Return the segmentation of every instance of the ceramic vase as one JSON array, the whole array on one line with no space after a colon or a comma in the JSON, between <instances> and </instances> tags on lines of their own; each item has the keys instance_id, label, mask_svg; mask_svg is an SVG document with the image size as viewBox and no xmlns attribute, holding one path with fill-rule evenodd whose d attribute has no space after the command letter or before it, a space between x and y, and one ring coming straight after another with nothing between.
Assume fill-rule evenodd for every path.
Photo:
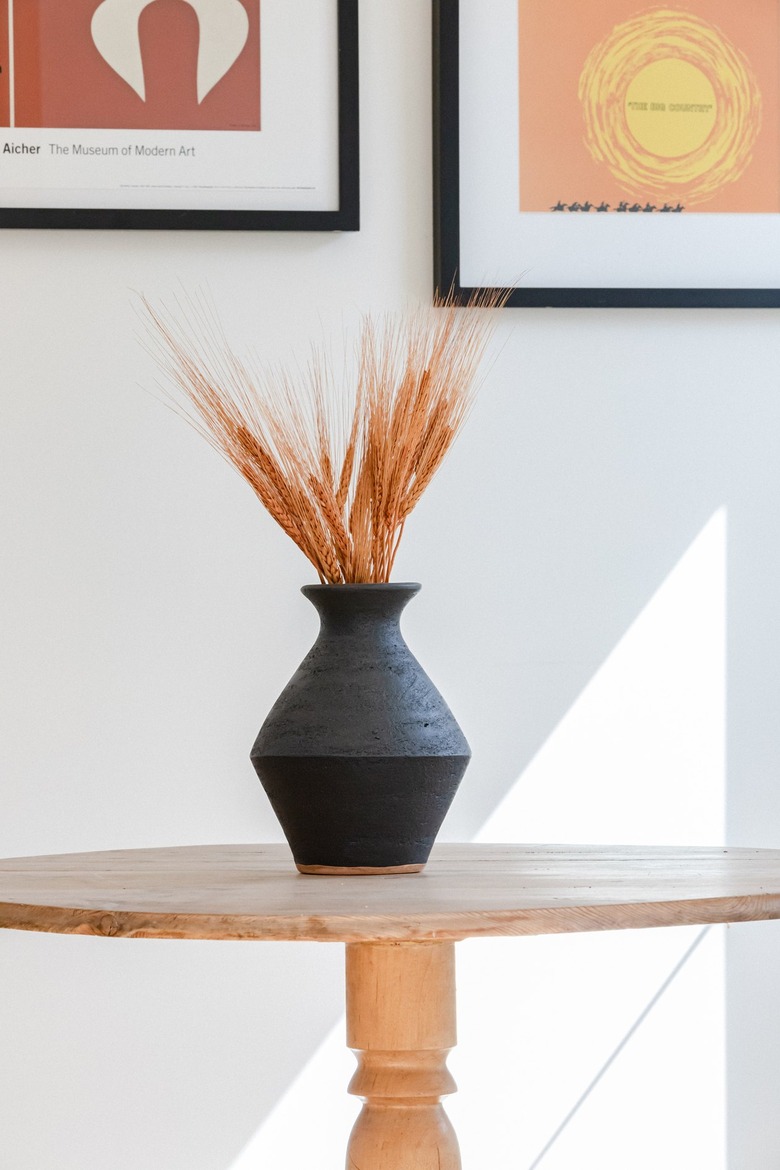
<instances>
[{"instance_id":1,"label":"ceramic vase","mask_svg":"<svg viewBox=\"0 0 780 1170\"><path fill-rule=\"evenodd\" d=\"M404 641L400 628L401 611L421 587L417 584L308 585L301 590L318 610L321 625L317 640L267 716L251 752L252 761L289 843L298 869L305 874L415 873L423 868L470 758L470 748L449 708Z\"/></svg>"}]
</instances>

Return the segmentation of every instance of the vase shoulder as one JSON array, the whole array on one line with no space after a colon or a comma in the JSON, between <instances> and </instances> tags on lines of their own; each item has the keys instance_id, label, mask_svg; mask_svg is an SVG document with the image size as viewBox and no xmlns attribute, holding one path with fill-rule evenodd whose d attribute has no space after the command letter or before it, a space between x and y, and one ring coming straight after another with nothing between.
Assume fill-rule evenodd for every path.
<instances>
[{"instance_id":1,"label":"vase shoulder","mask_svg":"<svg viewBox=\"0 0 780 1170\"><path fill-rule=\"evenodd\" d=\"M369 652L362 656L334 654L327 643L319 643L304 660L271 709L255 742L252 755L328 754L365 756L456 755L470 754L468 744L446 701L406 646L386 646L380 659Z\"/></svg>"},{"instance_id":2,"label":"vase shoulder","mask_svg":"<svg viewBox=\"0 0 780 1170\"><path fill-rule=\"evenodd\" d=\"M307 586L303 592L318 608L322 625L315 644L280 695L263 724L252 751L252 757L269 755L406 756L469 755L469 746L448 705L405 642L399 624L402 609L420 587L414 584L375 586Z\"/></svg>"}]
</instances>

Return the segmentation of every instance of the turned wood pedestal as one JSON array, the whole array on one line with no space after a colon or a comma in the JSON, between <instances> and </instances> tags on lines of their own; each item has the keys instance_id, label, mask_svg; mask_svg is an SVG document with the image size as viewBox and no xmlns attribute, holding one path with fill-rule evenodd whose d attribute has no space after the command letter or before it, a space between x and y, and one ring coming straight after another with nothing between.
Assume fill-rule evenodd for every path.
<instances>
[{"instance_id":1,"label":"turned wood pedestal","mask_svg":"<svg viewBox=\"0 0 780 1170\"><path fill-rule=\"evenodd\" d=\"M0 860L0 928L118 937L338 941L346 943L347 1042L359 1064L348 1089L365 1101L348 1144L347 1170L460 1170L457 1139L440 1100L456 1089L445 1063L455 1042L454 943L466 937L556 933L780 918L780 851L718 848L615 848L584 846L439 845L423 874L399 876L315 877L298 874L284 845L206 846Z\"/></svg>"}]
</instances>

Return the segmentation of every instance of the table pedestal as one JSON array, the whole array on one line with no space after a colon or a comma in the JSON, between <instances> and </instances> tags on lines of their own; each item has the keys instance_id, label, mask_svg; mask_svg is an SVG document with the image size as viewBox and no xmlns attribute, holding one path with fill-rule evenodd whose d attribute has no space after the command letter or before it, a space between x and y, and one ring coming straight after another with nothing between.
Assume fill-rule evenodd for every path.
<instances>
[{"instance_id":1,"label":"table pedestal","mask_svg":"<svg viewBox=\"0 0 780 1170\"><path fill-rule=\"evenodd\" d=\"M455 1091L456 1085L446 1066L447 1053L456 1043L454 944L450 942L351 943L346 947L347 1042L358 1058L358 1068L350 1083L349 1092L363 1098L365 1103L352 1131L347 1153L347 1170L462 1170L457 1140L440 1098Z\"/></svg>"}]
</instances>

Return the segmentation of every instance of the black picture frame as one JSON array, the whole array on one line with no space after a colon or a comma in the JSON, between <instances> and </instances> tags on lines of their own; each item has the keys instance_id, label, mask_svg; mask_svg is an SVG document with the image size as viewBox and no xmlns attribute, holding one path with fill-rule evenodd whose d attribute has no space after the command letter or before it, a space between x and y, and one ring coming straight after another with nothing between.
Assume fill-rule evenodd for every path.
<instances>
[{"instance_id":1,"label":"black picture frame","mask_svg":"<svg viewBox=\"0 0 780 1170\"><path fill-rule=\"evenodd\" d=\"M30 208L18 207L0 208L0 228L177 230L274 231L358 231L360 227L359 82L358 0L337 0L338 78L338 172L339 206L334 210L158 209L124 208Z\"/></svg>"},{"instance_id":2,"label":"black picture frame","mask_svg":"<svg viewBox=\"0 0 780 1170\"><path fill-rule=\"evenodd\" d=\"M460 178L460 0L432 0L433 36L434 262L434 294L451 296L462 304L487 289L460 285L461 223ZM723 288L535 287L520 285L506 291L506 307L731 308L780 308L780 288Z\"/></svg>"}]
</instances>

